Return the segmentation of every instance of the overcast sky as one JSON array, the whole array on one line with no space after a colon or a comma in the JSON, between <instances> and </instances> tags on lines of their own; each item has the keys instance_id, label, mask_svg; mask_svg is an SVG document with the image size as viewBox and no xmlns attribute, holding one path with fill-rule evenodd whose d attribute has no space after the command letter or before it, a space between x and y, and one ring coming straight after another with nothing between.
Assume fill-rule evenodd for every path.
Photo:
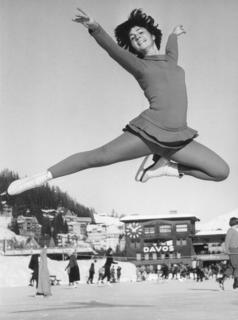
<instances>
[{"instance_id":1,"label":"overcast sky","mask_svg":"<svg viewBox=\"0 0 238 320\"><path fill-rule=\"evenodd\" d=\"M185 69L189 103L188 124L199 131L198 141L205 144L219 154L229 163L231 170L230 176L226 181L217 183L198 180L191 177L179 179L165 177L152 180L145 184L137 183L133 180L141 160L135 160L102 168L89 170L52 181L50 185L57 185L82 204L93 208L100 213L115 210L119 213L164 214L171 210L194 214L204 221L209 220L217 215L231 211L238 207L238 153L237 149L238 143L238 61L237 57L238 47L237 35L238 25L238 1L234 0L145 0L141 1L123 0L66 0L0 0L0 39L1 43L0 64L1 115L0 136L0 169L8 168L24 176L42 171L70 154L98 147L120 135L123 127L149 105L134 78L113 61L97 44L82 26L72 22L77 6L89 13L113 36L113 29L126 19L133 8L143 8L145 12L152 15L159 24L163 33L162 54L168 35L176 24L184 24L187 34L179 38L179 64Z\"/></svg>"}]
</instances>

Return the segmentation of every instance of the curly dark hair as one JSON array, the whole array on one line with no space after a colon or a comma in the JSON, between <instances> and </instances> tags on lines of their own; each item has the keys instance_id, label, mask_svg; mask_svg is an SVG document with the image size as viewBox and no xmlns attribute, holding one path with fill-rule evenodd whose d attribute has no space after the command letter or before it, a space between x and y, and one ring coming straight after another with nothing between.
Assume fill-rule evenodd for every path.
<instances>
[{"instance_id":1,"label":"curly dark hair","mask_svg":"<svg viewBox=\"0 0 238 320\"><path fill-rule=\"evenodd\" d=\"M238 225L238 218L234 217L232 217L231 219L230 217L229 224L231 226Z\"/></svg>"},{"instance_id":2,"label":"curly dark hair","mask_svg":"<svg viewBox=\"0 0 238 320\"><path fill-rule=\"evenodd\" d=\"M149 32L155 36L155 42L158 49L160 49L160 46L162 37L162 33L160 29L158 28L158 24L155 24L155 22L153 18L142 11L142 9L134 9L130 14L129 19L124 22L116 27L114 31L114 32L118 45L125 49L127 49L131 52L138 55L138 52L132 47L131 42L129 36L130 29L136 26L143 27L149 31Z\"/></svg>"}]
</instances>

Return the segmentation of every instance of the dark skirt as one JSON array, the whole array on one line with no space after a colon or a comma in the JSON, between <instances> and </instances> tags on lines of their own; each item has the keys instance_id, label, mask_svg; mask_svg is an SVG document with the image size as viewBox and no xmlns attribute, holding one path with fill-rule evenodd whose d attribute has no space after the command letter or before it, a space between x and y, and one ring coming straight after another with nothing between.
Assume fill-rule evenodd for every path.
<instances>
[{"instance_id":1,"label":"dark skirt","mask_svg":"<svg viewBox=\"0 0 238 320\"><path fill-rule=\"evenodd\" d=\"M79 268L77 265L75 266L71 268L70 267L69 278L69 282L73 282L81 280L80 279L80 275Z\"/></svg>"},{"instance_id":2,"label":"dark skirt","mask_svg":"<svg viewBox=\"0 0 238 320\"><path fill-rule=\"evenodd\" d=\"M195 138L199 135L195 131L191 137L184 140L166 141L158 140L161 138L159 137L151 136L150 134L143 130L130 124L129 124L122 130L125 132L129 132L139 137L150 149L153 154L157 154L161 156L168 157L170 156L177 151L181 149L191 142Z\"/></svg>"},{"instance_id":3,"label":"dark skirt","mask_svg":"<svg viewBox=\"0 0 238 320\"><path fill-rule=\"evenodd\" d=\"M178 122L176 126L174 122L174 124L169 126L164 123L160 123L158 119L153 119L159 116L155 113L153 113L151 109L147 109L138 116L129 122L128 126L134 131L136 132L146 139L154 143L158 143L159 145L166 146L167 143L181 143L185 141L190 140L197 136L198 134L197 130L195 130L187 126L186 122Z\"/></svg>"}]
</instances>

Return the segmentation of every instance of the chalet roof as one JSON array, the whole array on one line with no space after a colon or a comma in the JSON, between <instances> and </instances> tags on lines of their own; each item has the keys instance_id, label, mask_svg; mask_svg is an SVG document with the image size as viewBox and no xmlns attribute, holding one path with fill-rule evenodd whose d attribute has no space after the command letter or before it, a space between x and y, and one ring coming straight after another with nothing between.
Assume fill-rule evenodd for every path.
<instances>
[{"instance_id":1,"label":"chalet roof","mask_svg":"<svg viewBox=\"0 0 238 320\"><path fill-rule=\"evenodd\" d=\"M171 220L190 219L196 221L200 221L199 218L194 215L190 214L183 213L179 213L176 211L174 212L173 210L173 212L165 214L156 214L150 215L152 214L147 215L135 214L126 216L120 219L120 221L125 222L134 221L138 221L157 220Z\"/></svg>"},{"instance_id":2,"label":"chalet roof","mask_svg":"<svg viewBox=\"0 0 238 320\"><path fill-rule=\"evenodd\" d=\"M227 231L228 230L217 228L219 229L213 230L203 230L196 232L195 237L204 236L219 235L225 235Z\"/></svg>"}]
</instances>

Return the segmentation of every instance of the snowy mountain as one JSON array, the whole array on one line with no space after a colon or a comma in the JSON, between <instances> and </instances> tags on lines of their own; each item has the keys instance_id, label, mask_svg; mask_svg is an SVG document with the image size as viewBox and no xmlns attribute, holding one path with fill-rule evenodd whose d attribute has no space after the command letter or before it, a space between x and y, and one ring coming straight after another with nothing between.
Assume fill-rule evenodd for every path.
<instances>
[{"instance_id":1,"label":"snowy mountain","mask_svg":"<svg viewBox=\"0 0 238 320\"><path fill-rule=\"evenodd\" d=\"M215 218L214 218L207 222L206 223L198 222L196 226L196 229L200 231L215 231L220 229L222 231L226 233L229 227L229 221L231 217L238 217L238 207L230 212L223 214Z\"/></svg>"}]
</instances>

